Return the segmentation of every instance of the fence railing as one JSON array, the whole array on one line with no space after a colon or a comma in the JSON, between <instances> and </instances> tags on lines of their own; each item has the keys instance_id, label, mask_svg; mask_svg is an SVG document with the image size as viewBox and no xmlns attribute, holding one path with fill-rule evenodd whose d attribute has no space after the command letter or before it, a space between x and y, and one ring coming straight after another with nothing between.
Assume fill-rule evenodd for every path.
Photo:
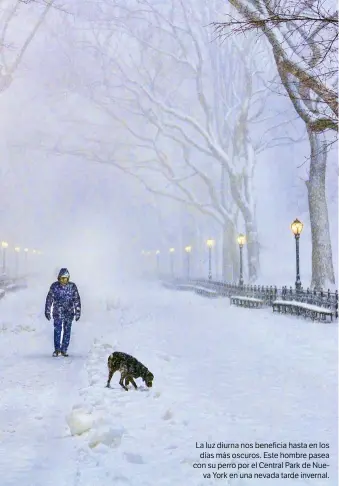
<instances>
[{"instance_id":1,"label":"fence railing","mask_svg":"<svg viewBox=\"0 0 339 486\"><path fill-rule=\"evenodd\" d=\"M172 283L189 283L193 285L201 285L216 290L220 295L227 296L235 295L258 298L264 301L267 306L272 306L274 301L279 300L300 302L318 306L333 310L338 318L338 290L335 291L319 289L319 290L307 288L307 289L302 288L298 290L292 287L283 286L279 288L275 286L245 285L240 285L233 283L203 279L186 280L182 279L175 279Z\"/></svg>"}]
</instances>

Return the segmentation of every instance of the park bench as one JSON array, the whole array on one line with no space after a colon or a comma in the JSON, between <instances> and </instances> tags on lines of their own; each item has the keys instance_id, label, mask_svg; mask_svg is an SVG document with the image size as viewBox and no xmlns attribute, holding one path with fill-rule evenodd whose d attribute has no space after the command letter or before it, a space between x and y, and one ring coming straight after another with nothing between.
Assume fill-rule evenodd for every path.
<instances>
[{"instance_id":1,"label":"park bench","mask_svg":"<svg viewBox=\"0 0 339 486\"><path fill-rule=\"evenodd\" d=\"M194 290L195 287L194 284L188 284L177 282L167 282L166 281L162 282L162 284L164 287L172 290L185 290L183 291L190 290Z\"/></svg>"},{"instance_id":2,"label":"park bench","mask_svg":"<svg viewBox=\"0 0 339 486\"><path fill-rule=\"evenodd\" d=\"M215 298L219 295L217 291L213 289L199 286L194 286L194 289L195 293L208 297Z\"/></svg>"},{"instance_id":3,"label":"park bench","mask_svg":"<svg viewBox=\"0 0 339 486\"><path fill-rule=\"evenodd\" d=\"M162 284L165 288L171 289L175 289L176 287L176 285L175 284L171 282L163 281Z\"/></svg>"},{"instance_id":4,"label":"park bench","mask_svg":"<svg viewBox=\"0 0 339 486\"><path fill-rule=\"evenodd\" d=\"M13 291L17 289L17 285L15 283L11 283L7 285L6 285L5 289L8 293L9 292Z\"/></svg>"},{"instance_id":5,"label":"park bench","mask_svg":"<svg viewBox=\"0 0 339 486\"><path fill-rule=\"evenodd\" d=\"M11 283L7 285L6 284L5 291L8 292L15 292L19 290L21 290L27 288L27 285L23 283Z\"/></svg>"},{"instance_id":6,"label":"park bench","mask_svg":"<svg viewBox=\"0 0 339 486\"><path fill-rule=\"evenodd\" d=\"M252 308L260 308L264 305L264 301L261 299L251 297L241 296L230 296L230 303L238 306Z\"/></svg>"},{"instance_id":7,"label":"park bench","mask_svg":"<svg viewBox=\"0 0 339 486\"><path fill-rule=\"evenodd\" d=\"M194 284L179 284L175 287L179 290L184 290L182 291L190 290L194 290L195 287Z\"/></svg>"},{"instance_id":8,"label":"park bench","mask_svg":"<svg viewBox=\"0 0 339 486\"><path fill-rule=\"evenodd\" d=\"M335 310L324 307L314 305L302 302L294 301L277 300L273 302L273 312L285 313L298 316L301 315L305 317L305 318L309 317L313 320L319 320L326 321L329 316L333 322L333 314L335 314Z\"/></svg>"}]
</instances>

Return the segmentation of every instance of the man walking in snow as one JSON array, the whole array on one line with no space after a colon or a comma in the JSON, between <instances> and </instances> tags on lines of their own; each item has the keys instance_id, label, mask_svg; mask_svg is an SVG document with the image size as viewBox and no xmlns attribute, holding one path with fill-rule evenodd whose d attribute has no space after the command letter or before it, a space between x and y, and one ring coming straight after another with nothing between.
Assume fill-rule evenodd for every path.
<instances>
[{"instance_id":1,"label":"man walking in snow","mask_svg":"<svg viewBox=\"0 0 339 486\"><path fill-rule=\"evenodd\" d=\"M51 320L51 309L53 305L54 333L54 346L55 350L52 356L56 357L60 355L64 356L68 356L67 351L69 345L71 333L71 328L74 317L77 322L80 318L81 314L81 302L77 287L74 283L69 281L70 275L66 268L62 268L58 275L58 281L54 282L51 286L46 299L45 310L45 315L46 319ZM63 333L62 344L61 341L61 335L63 329Z\"/></svg>"}]
</instances>

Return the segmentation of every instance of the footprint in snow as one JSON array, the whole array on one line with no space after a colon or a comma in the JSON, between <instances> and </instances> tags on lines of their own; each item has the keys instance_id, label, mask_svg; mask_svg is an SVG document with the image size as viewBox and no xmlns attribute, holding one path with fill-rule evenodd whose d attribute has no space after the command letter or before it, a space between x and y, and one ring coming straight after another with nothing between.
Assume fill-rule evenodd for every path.
<instances>
[{"instance_id":1,"label":"footprint in snow","mask_svg":"<svg viewBox=\"0 0 339 486\"><path fill-rule=\"evenodd\" d=\"M170 445L165 448L168 450L173 450L178 449L178 446L176 445Z\"/></svg>"},{"instance_id":2,"label":"footprint in snow","mask_svg":"<svg viewBox=\"0 0 339 486\"><path fill-rule=\"evenodd\" d=\"M162 417L163 420L169 420L173 418L173 414L171 410L167 410L163 416Z\"/></svg>"},{"instance_id":3,"label":"footprint in snow","mask_svg":"<svg viewBox=\"0 0 339 486\"><path fill-rule=\"evenodd\" d=\"M147 387L143 386L139 386L137 390L135 391L142 392L150 392L151 390Z\"/></svg>"},{"instance_id":4,"label":"footprint in snow","mask_svg":"<svg viewBox=\"0 0 339 486\"><path fill-rule=\"evenodd\" d=\"M113 481L114 481L113 484L128 484L130 483L129 479L124 476L120 475L122 476L114 476Z\"/></svg>"},{"instance_id":5,"label":"footprint in snow","mask_svg":"<svg viewBox=\"0 0 339 486\"><path fill-rule=\"evenodd\" d=\"M156 353L159 358L163 360L168 362L171 361L171 357L165 354L160 353Z\"/></svg>"},{"instance_id":6,"label":"footprint in snow","mask_svg":"<svg viewBox=\"0 0 339 486\"><path fill-rule=\"evenodd\" d=\"M144 464L144 461L142 457L138 454L130 453L126 453L125 451L124 455L126 459L129 463L138 464Z\"/></svg>"}]
</instances>

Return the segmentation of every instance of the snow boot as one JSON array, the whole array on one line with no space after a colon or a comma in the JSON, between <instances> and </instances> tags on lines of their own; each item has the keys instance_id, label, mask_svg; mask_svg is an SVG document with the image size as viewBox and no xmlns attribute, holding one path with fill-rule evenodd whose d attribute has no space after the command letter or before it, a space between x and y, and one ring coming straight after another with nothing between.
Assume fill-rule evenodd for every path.
<instances>
[{"instance_id":1,"label":"snow boot","mask_svg":"<svg viewBox=\"0 0 339 486\"><path fill-rule=\"evenodd\" d=\"M68 356L67 352L61 351L61 355L64 357L68 357L69 355Z\"/></svg>"},{"instance_id":2,"label":"snow boot","mask_svg":"<svg viewBox=\"0 0 339 486\"><path fill-rule=\"evenodd\" d=\"M58 357L60 355L60 351L58 350L56 350L54 351L52 356L54 357Z\"/></svg>"}]
</instances>

